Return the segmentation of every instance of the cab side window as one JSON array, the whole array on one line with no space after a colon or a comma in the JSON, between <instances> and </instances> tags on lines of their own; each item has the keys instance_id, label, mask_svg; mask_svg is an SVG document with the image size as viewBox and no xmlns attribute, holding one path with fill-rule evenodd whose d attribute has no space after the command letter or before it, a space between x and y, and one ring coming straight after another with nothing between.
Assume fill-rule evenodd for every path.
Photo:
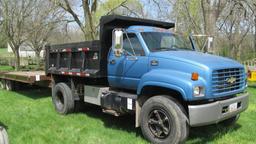
<instances>
[{"instance_id":1,"label":"cab side window","mask_svg":"<svg viewBox=\"0 0 256 144\"><path fill-rule=\"evenodd\" d=\"M145 53L141 44L137 36L135 35L137 34L131 33L127 34L124 34L123 39L123 48L125 52L125 54L129 55L130 56L134 55L139 56L145 56ZM128 35L129 39L127 37Z\"/></svg>"}]
</instances>

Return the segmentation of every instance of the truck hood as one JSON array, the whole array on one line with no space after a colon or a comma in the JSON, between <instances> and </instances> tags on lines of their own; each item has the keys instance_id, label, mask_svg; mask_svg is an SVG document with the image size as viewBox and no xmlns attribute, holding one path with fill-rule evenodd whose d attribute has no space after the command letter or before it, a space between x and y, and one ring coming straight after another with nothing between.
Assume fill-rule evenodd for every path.
<instances>
[{"instance_id":1,"label":"truck hood","mask_svg":"<svg viewBox=\"0 0 256 144\"><path fill-rule=\"evenodd\" d=\"M181 50L179 51L170 51L156 52L150 53L150 57L161 58L169 59L173 60L180 61L201 67L205 69L209 69L208 68L213 70L215 69L228 68L239 67L243 67L241 64L236 61L231 59L213 55L200 52L192 51L185 51Z\"/></svg>"}]
</instances>

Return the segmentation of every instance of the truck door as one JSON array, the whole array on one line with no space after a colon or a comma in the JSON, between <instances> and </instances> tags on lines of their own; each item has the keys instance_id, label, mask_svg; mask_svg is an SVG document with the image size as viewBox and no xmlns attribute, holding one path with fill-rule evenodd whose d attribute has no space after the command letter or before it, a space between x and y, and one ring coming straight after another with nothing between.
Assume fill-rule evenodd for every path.
<instances>
[{"instance_id":1,"label":"truck door","mask_svg":"<svg viewBox=\"0 0 256 144\"><path fill-rule=\"evenodd\" d=\"M111 48L108 58L108 81L110 85L110 86L115 87L123 87L122 83L122 79L124 67L125 61L125 55L122 54L120 57L116 57L113 50Z\"/></svg>"},{"instance_id":2,"label":"truck door","mask_svg":"<svg viewBox=\"0 0 256 144\"><path fill-rule=\"evenodd\" d=\"M136 89L139 83L141 76L148 71L148 59L145 55L145 53L141 44L136 34L134 33L127 33L129 34L124 34L123 39L123 53L120 57L116 57L112 49L109 55L108 70L108 80L110 85L114 87L117 87L129 89Z\"/></svg>"},{"instance_id":3,"label":"truck door","mask_svg":"<svg viewBox=\"0 0 256 144\"><path fill-rule=\"evenodd\" d=\"M145 52L136 34L134 33L128 33L130 34L126 34L122 37L124 38L123 43L123 47L125 58L125 62L123 76L123 86L126 88L132 89L136 90L141 78L148 70L148 57L145 56ZM128 39L127 37L128 35Z\"/></svg>"}]
</instances>

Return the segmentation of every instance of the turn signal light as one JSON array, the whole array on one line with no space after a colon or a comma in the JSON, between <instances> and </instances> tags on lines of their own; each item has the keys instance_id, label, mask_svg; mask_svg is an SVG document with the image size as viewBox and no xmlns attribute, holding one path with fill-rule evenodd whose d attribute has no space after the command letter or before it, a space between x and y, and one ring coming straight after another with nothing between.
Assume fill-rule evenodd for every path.
<instances>
[{"instance_id":1,"label":"turn signal light","mask_svg":"<svg viewBox=\"0 0 256 144\"><path fill-rule=\"evenodd\" d=\"M191 78L193 81L197 81L199 78L199 74L195 72L193 72Z\"/></svg>"}]
</instances>

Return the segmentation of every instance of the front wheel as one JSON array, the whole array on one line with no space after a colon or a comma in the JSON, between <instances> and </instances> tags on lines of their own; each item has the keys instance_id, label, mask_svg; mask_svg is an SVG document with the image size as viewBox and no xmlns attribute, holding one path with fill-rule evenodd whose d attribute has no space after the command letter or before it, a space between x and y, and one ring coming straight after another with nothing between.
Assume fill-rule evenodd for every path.
<instances>
[{"instance_id":1,"label":"front wheel","mask_svg":"<svg viewBox=\"0 0 256 144\"><path fill-rule=\"evenodd\" d=\"M166 96L155 96L146 101L142 107L140 121L142 132L145 138L149 140L150 142L160 144L173 144L180 143L184 141L188 135L188 126L186 114L184 112L183 108L180 104Z\"/></svg>"}]
</instances>

